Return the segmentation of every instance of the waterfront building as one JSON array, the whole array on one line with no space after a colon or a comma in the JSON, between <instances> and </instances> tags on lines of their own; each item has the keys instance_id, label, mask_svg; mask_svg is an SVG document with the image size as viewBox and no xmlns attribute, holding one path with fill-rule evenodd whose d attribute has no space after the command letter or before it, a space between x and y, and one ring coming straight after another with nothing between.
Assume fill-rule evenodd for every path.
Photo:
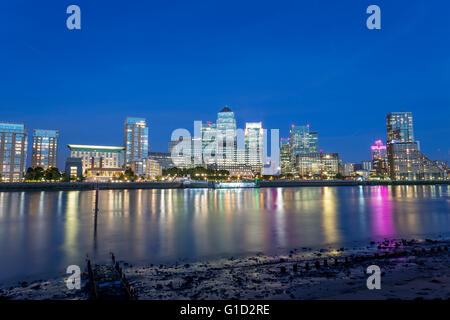
<instances>
[{"instance_id":1,"label":"waterfront building","mask_svg":"<svg viewBox=\"0 0 450 320\"><path fill-rule=\"evenodd\" d=\"M369 172L373 170L373 162L371 161L362 161L361 164L361 169Z\"/></svg>"},{"instance_id":2,"label":"waterfront building","mask_svg":"<svg viewBox=\"0 0 450 320\"><path fill-rule=\"evenodd\" d=\"M388 138L387 149L388 174L392 180L419 180L442 179L447 179L448 177L445 171L423 154L420 150L419 142L414 141L413 121L411 112L394 112L387 115L387 134Z\"/></svg>"},{"instance_id":3,"label":"waterfront building","mask_svg":"<svg viewBox=\"0 0 450 320\"><path fill-rule=\"evenodd\" d=\"M376 140L374 144L374 145L371 146L371 158L372 162L376 160L384 159L385 161L387 158L387 147L384 145L383 144L382 140Z\"/></svg>"},{"instance_id":4,"label":"waterfront building","mask_svg":"<svg viewBox=\"0 0 450 320\"><path fill-rule=\"evenodd\" d=\"M371 146L371 156L372 166L375 171L377 176L382 176L380 177L386 176L388 172L387 155L387 146L383 145L383 142L380 140L376 140L374 144L374 145Z\"/></svg>"},{"instance_id":5,"label":"waterfront building","mask_svg":"<svg viewBox=\"0 0 450 320\"><path fill-rule=\"evenodd\" d=\"M255 174L251 166L249 166L245 164L235 162L228 165L224 165L212 164L207 166L208 169L221 170L225 170L229 172L229 176L232 176L242 178L254 178Z\"/></svg>"},{"instance_id":6,"label":"waterfront building","mask_svg":"<svg viewBox=\"0 0 450 320\"><path fill-rule=\"evenodd\" d=\"M47 169L51 167L57 167L58 141L59 132L56 130L49 130L33 129L32 154L31 167L40 167L44 169Z\"/></svg>"},{"instance_id":7,"label":"waterfront building","mask_svg":"<svg viewBox=\"0 0 450 320\"><path fill-rule=\"evenodd\" d=\"M237 138L236 133L236 122L234 114L232 110L227 106L218 113L217 124L217 135L216 137L217 141L216 162L219 166L224 165L224 166L233 165L236 161Z\"/></svg>"},{"instance_id":8,"label":"waterfront building","mask_svg":"<svg viewBox=\"0 0 450 320\"><path fill-rule=\"evenodd\" d=\"M202 161L205 166L215 163L216 160L217 142L216 138L217 134L217 125L212 122L208 121L204 123L202 123L201 129L201 134L202 156Z\"/></svg>"},{"instance_id":9,"label":"waterfront building","mask_svg":"<svg viewBox=\"0 0 450 320\"><path fill-rule=\"evenodd\" d=\"M71 157L67 157L69 158L66 158L65 167L65 171L70 180L75 180L80 176L83 174L83 169L82 158Z\"/></svg>"},{"instance_id":10,"label":"waterfront building","mask_svg":"<svg viewBox=\"0 0 450 320\"><path fill-rule=\"evenodd\" d=\"M162 169L158 162L158 161L148 158L142 158L142 159L134 161L131 164L131 168L136 175L140 177L142 177L146 179L152 178L156 178L158 176L162 176Z\"/></svg>"},{"instance_id":11,"label":"waterfront building","mask_svg":"<svg viewBox=\"0 0 450 320\"><path fill-rule=\"evenodd\" d=\"M86 177L86 182L110 182L114 180L119 180L120 176L124 174L125 170L122 168L88 168L85 173Z\"/></svg>"},{"instance_id":12,"label":"waterfront building","mask_svg":"<svg viewBox=\"0 0 450 320\"><path fill-rule=\"evenodd\" d=\"M124 129L124 135L125 157L125 163L128 167L131 163L131 162L148 156L149 147L148 134L148 128L146 123L146 119L140 118L128 117L125 122Z\"/></svg>"},{"instance_id":13,"label":"waterfront building","mask_svg":"<svg viewBox=\"0 0 450 320\"><path fill-rule=\"evenodd\" d=\"M98 168L117 169L123 169L124 165L124 161L125 147L109 146L81 145L69 144L68 147L70 151L70 157L75 158L82 158L82 166L83 174L86 174L88 169Z\"/></svg>"},{"instance_id":14,"label":"waterfront building","mask_svg":"<svg viewBox=\"0 0 450 320\"><path fill-rule=\"evenodd\" d=\"M174 167L174 165L172 161L171 154L168 152L149 152L149 158L158 162L158 163L162 169L167 169L173 167Z\"/></svg>"},{"instance_id":15,"label":"waterfront building","mask_svg":"<svg viewBox=\"0 0 450 320\"><path fill-rule=\"evenodd\" d=\"M308 154L319 153L318 142L318 133L311 131L309 125L303 126L297 126L291 125L290 136L291 150L293 159L295 159L297 155Z\"/></svg>"},{"instance_id":16,"label":"waterfront building","mask_svg":"<svg viewBox=\"0 0 450 320\"><path fill-rule=\"evenodd\" d=\"M293 174L291 151L290 138L281 138L280 141L281 148L280 149L280 165L281 175L285 175L284 176L288 175Z\"/></svg>"},{"instance_id":17,"label":"waterfront building","mask_svg":"<svg viewBox=\"0 0 450 320\"><path fill-rule=\"evenodd\" d=\"M255 173L260 173L263 166L263 130L261 122L247 122L245 129L245 164L251 167Z\"/></svg>"},{"instance_id":18,"label":"waterfront building","mask_svg":"<svg viewBox=\"0 0 450 320\"><path fill-rule=\"evenodd\" d=\"M448 174L432 161L425 156L419 149L418 142L392 142L388 144L388 161L389 175L392 180L421 180L444 179L448 179Z\"/></svg>"},{"instance_id":19,"label":"waterfront building","mask_svg":"<svg viewBox=\"0 0 450 320\"><path fill-rule=\"evenodd\" d=\"M349 177L354 175L355 168L354 170L354 164L350 163L340 163L340 168L339 172L344 176Z\"/></svg>"},{"instance_id":20,"label":"waterfront building","mask_svg":"<svg viewBox=\"0 0 450 320\"><path fill-rule=\"evenodd\" d=\"M0 122L0 181L7 182L19 182L23 180L24 174L26 168L27 154L27 131L24 124L10 123Z\"/></svg>"},{"instance_id":21,"label":"waterfront building","mask_svg":"<svg viewBox=\"0 0 450 320\"><path fill-rule=\"evenodd\" d=\"M373 162L373 170L374 170L376 175L380 177L384 177L388 175L388 163L387 159L375 159Z\"/></svg>"},{"instance_id":22,"label":"waterfront building","mask_svg":"<svg viewBox=\"0 0 450 320\"><path fill-rule=\"evenodd\" d=\"M331 178L335 176L339 173L339 157L337 153L311 153L307 154L297 154L296 159L295 165L296 165L297 172L300 176L307 177L326 177Z\"/></svg>"},{"instance_id":23,"label":"waterfront building","mask_svg":"<svg viewBox=\"0 0 450 320\"><path fill-rule=\"evenodd\" d=\"M386 115L387 133L388 141L392 141L394 140L400 142L411 142L415 141L414 139L413 120L411 112L392 112Z\"/></svg>"},{"instance_id":24,"label":"waterfront building","mask_svg":"<svg viewBox=\"0 0 450 320\"><path fill-rule=\"evenodd\" d=\"M171 158L173 163L175 167L180 168L192 168L195 166L194 161L194 156L195 144L194 146L196 140L191 137L179 137L178 140L173 141L169 141L168 147Z\"/></svg>"}]
</instances>

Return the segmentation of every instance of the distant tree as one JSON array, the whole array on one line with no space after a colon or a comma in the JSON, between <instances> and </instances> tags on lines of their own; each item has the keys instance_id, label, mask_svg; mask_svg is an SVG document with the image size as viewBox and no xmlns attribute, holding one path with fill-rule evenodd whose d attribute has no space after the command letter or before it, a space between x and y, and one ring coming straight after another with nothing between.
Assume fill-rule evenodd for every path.
<instances>
[{"instance_id":1,"label":"distant tree","mask_svg":"<svg viewBox=\"0 0 450 320\"><path fill-rule=\"evenodd\" d=\"M63 172L61 175L61 181L64 182L68 182L70 181L70 177L68 176L66 172Z\"/></svg>"},{"instance_id":2,"label":"distant tree","mask_svg":"<svg viewBox=\"0 0 450 320\"><path fill-rule=\"evenodd\" d=\"M61 178L61 174L58 168L52 167L51 167L46 170L45 171L44 176L46 181L59 181Z\"/></svg>"},{"instance_id":3,"label":"distant tree","mask_svg":"<svg viewBox=\"0 0 450 320\"><path fill-rule=\"evenodd\" d=\"M82 174L81 174L77 177L77 181L82 182L85 180L85 176Z\"/></svg>"},{"instance_id":4,"label":"distant tree","mask_svg":"<svg viewBox=\"0 0 450 320\"><path fill-rule=\"evenodd\" d=\"M25 180L28 181L40 181L44 178L45 172L43 168L41 167L29 167L25 175Z\"/></svg>"},{"instance_id":5,"label":"distant tree","mask_svg":"<svg viewBox=\"0 0 450 320\"><path fill-rule=\"evenodd\" d=\"M343 180L345 178L344 175L340 174L342 173L337 173L334 178L337 180Z\"/></svg>"},{"instance_id":6,"label":"distant tree","mask_svg":"<svg viewBox=\"0 0 450 320\"><path fill-rule=\"evenodd\" d=\"M124 175L125 175L126 180L132 181L136 180L137 176L134 173L131 168L127 168L125 171Z\"/></svg>"}]
</instances>

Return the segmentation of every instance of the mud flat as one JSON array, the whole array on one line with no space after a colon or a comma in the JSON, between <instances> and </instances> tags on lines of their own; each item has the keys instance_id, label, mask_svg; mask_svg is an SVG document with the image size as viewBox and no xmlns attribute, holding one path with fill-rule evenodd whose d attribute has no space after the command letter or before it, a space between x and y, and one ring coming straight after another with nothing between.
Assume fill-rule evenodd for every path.
<instances>
[{"instance_id":1,"label":"mud flat","mask_svg":"<svg viewBox=\"0 0 450 320\"><path fill-rule=\"evenodd\" d=\"M195 299L363 299L450 299L450 275L449 240L387 240L380 242L372 242L363 248L324 248L317 250L302 248L291 250L289 254L281 256L268 256L260 254L238 259L231 258L191 263L178 262L172 265L133 266L126 262L120 262L124 272L140 299ZM88 299L87 290L67 290L62 276L51 280L42 280L31 283L20 283L16 286L0 289L0 298L5 299ZM365 272L369 265L378 265L381 270L381 290L368 290L366 283L369 275Z\"/></svg>"}]
</instances>

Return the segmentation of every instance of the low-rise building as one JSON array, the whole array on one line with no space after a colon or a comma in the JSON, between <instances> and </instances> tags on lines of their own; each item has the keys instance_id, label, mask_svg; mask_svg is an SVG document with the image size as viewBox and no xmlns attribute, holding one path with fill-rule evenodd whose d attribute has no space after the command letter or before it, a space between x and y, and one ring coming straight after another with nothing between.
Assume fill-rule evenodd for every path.
<instances>
[{"instance_id":1,"label":"low-rise building","mask_svg":"<svg viewBox=\"0 0 450 320\"><path fill-rule=\"evenodd\" d=\"M149 158L145 158L140 160L134 161L131 162L131 168L135 174L136 175L143 178L147 179L151 178L155 178L162 175L162 169L158 161Z\"/></svg>"},{"instance_id":2,"label":"low-rise building","mask_svg":"<svg viewBox=\"0 0 450 320\"><path fill-rule=\"evenodd\" d=\"M70 158L66 158L65 167L65 171L70 180L75 180L80 176L83 174L83 170L82 159L80 158L68 157Z\"/></svg>"}]
</instances>

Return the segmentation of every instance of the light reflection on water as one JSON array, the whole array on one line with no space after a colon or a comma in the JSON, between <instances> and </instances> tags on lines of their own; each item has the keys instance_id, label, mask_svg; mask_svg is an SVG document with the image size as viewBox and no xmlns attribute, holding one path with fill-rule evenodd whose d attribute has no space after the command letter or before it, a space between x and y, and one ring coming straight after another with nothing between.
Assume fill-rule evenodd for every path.
<instances>
[{"instance_id":1,"label":"light reflection on water","mask_svg":"<svg viewBox=\"0 0 450 320\"><path fill-rule=\"evenodd\" d=\"M94 191L44 192L0 192L0 281L34 275L61 272L70 264L84 265L87 255L99 261L107 260L111 251L119 258L134 263L150 263L173 262L178 259L200 259L225 255L236 255L260 252L271 254L281 253L292 248L355 245L365 245L368 241L390 237L425 237L450 236L450 194L448 186L429 186L361 187L319 187L223 190L190 189L180 190L100 190L99 203L100 212L95 225L94 212Z\"/></svg>"}]
</instances>

